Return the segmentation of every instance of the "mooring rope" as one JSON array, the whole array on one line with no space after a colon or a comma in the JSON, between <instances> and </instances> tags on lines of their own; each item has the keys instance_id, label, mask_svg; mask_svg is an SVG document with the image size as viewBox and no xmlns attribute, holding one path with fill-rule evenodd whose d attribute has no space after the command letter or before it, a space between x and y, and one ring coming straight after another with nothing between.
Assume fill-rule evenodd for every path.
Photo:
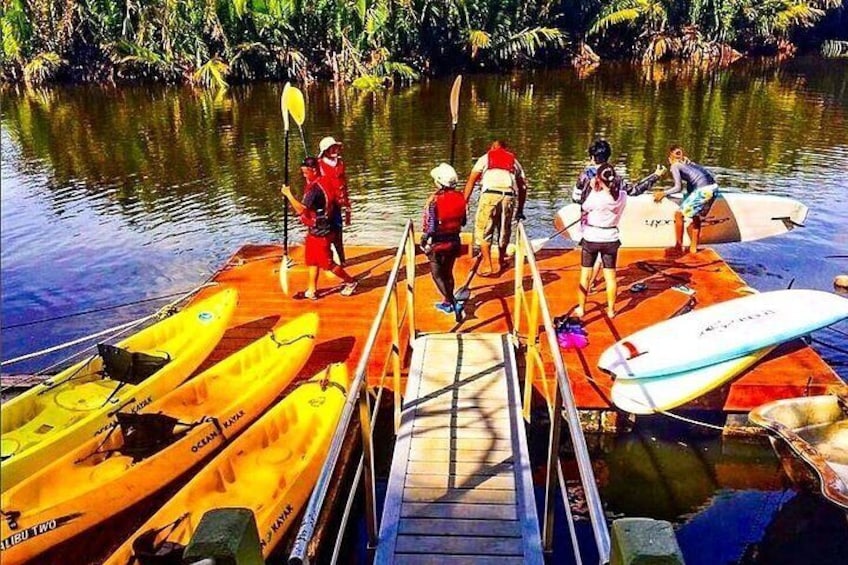
<instances>
[{"instance_id":1,"label":"mooring rope","mask_svg":"<svg viewBox=\"0 0 848 565\"><path fill-rule=\"evenodd\" d=\"M110 338L114 338L130 329L158 316L164 317L174 307L210 284L211 276L203 283L187 292L181 294L179 298L167 304L153 313L136 320L122 324L73 340L8 360L0 362L0 368L74 346L104 335L111 334ZM90 346L40 371L42 373L62 364L94 346Z\"/></svg>"},{"instance_id":2,"label":"mooring rope","mask_svg":"<svg viewBox=\"0 0 848 565\"><path fill-rule=\"evenodd\" d=\"M7 330L50 322L96 313L118 309L125 307L172 298L176 296L184 295L186 291L181 291L175 293L134 301L82 311L80 312L24 322L16 324L0 326L0 329Z\"/></svg>"}]
</instances>

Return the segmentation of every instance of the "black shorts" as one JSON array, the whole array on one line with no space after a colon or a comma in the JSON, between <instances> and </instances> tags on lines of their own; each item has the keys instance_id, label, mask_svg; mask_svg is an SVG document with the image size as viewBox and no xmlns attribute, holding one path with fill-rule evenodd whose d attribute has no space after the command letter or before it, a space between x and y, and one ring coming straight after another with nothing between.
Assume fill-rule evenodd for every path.
<instances>
[{"instance_id":1,"label":"black shorts","mask_svg":"<svg viewBox=\"0 0 848 565\"><path fill-rule=\"evenodd\" d=\"M614 269L616 266L618 249L621 245L620 241L608 242L589 242L584 240L581 244L582 249L581 262L581 267L590 268L594 266L598 255L600 255L602 260L603 268L608 269Z\"/></svg>"}]
</instances>

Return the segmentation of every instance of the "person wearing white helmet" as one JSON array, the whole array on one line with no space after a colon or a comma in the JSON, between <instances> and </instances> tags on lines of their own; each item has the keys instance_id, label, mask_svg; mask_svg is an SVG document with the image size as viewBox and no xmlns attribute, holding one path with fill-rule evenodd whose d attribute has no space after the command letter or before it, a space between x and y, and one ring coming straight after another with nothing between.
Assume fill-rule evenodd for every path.
<instances>
[{"instance_id":1,"label":"person wearing white helmet","mask_svg":"<svg viewBox=\"0 0 848 565\"><path fill-rule=\"evenodd\" d=\"M421 247L428 256L432 278L444 300L434 305L437 309L447 314L454 314L457 323L461 322L465 316L462 304L457 301L454 295L455 282L453 272L453 268L460 251L460 231L467 221L465 197L456 189L458 181L457 174L453 167L446 163L442 163L430 171L431 176L435 182L436 190L426 201L422 231Z\"/></svg>"},{"instance_id":2,"label":"person wearing white helmet","mask_svg":"<svg viewBox=\"0 0 848 565\"><path fill-rule=\"evenodd\" d=\"M321 139L318 152L320 174L332 196L337 202L334 215L331 221L333 226L332 245L335 250L341 265L345 264L345 254L343 242L343 230L345 225L349 226L351 221L351 209L346 177L345 165L341 156L342 143L330 136Z\"/></svg>"},{"instance_id":3,"label":"person wearing white helmet","mask_svg":"<svg viewBox=\"0 0 848 565\"><path fill-rule=\"evenodd\" d=\"M513 218L524 219L523 213L527 192L527 181L522 167L513 153L509 151L505 141L498 139L493 142L488 152L477 160L466 183L464 193L467 202L470 198L477 180L481 179L482 191L478 204L475 221L474 242L482 256L488 270L481 272L481 276L494 276L500 273L504 265L507 247L511 238ZM499 249L498 266L494 268L491 255L491 249L496 229L499 233L497 244Z\"/></svg>"}]
</instances>

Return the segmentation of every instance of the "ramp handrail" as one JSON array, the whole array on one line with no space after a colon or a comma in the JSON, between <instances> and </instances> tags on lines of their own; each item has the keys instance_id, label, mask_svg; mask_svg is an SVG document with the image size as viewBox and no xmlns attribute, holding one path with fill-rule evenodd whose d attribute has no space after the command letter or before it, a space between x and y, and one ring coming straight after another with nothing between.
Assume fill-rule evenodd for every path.
<instances>
[{"instance_id":1,"label":"ramp handrail","mask_svg":"<svg viewBox=\"0 0 848 565\"><path fill-rule=\"evenodd\" d=\"M553 534L555 483L559 482L567 514L571 517L567 491L562 477L558 454L562 419L559 412L564 412L577 462L581 482L585 495L595 540L599 553L600 563L608 563L610 558L610 537L577 409L557 340L533 248L522 222L518 222L515 258L515 303L513 317L514 334L518 337L525 316L527 320L526 338L527 352L524 405L525 419L529 416L530 401L532 394L533 378L537 371L544 373L544 367L539 340L539 313L541 317L556 375L552 400L548 394L551 426L546 477L546 488L543 533L542 539L544 549L549 552L552 548ZM529 268L532 282L529 306L523 278L525 258ZM575 556L580 564L579 551L573 525L569 524Z\"/></svg>"},{"instance_id":2,"label":"ramp handrail","mask_svg":"<svg viewBox=\"0 0 848 565\"><path fill-rule=\"evenodd\" d=\"M375 316L352 382L323 467L309 500L288 561L291 564L309 563L308 550L333 476L336 468L346 434L354 415L354 408L358 405L363 449L360 468L364 465L365 501L366 522L369 547L375 547L378 539L372 437L373 427L371 420L376 418L379 402L375 402L375 414L370 414L367 371L370 357L388 309L391 317L391 346L380 377L380 388L382 394L382 385L391 359L395 397L395 430L399 424L401 405L400 379L402 354L416 336L414 316L415 244L413 222L408 220L398 246L394 261L379 308ZM398 280L405 256L406 304L403 314L399 313ZM401 328L405 320L408 324L405 347L401 348ZM346 526L341 525L339 537ZM348 497L354 497L355 487ZM359 470L354 485L358 484Z\"/></svg>"}]
</instances>

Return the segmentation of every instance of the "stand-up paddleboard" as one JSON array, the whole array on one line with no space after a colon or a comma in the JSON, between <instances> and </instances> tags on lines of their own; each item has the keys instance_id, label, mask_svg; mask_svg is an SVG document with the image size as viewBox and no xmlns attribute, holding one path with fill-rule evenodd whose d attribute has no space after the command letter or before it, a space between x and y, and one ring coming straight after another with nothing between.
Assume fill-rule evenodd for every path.
<instances>
[{"instance_id":1,"label":"stand-up paddleboard","mask_svg":"<svg viewBox=\"0 0 848 565\"><path fill-rule=\"evenodd\" d=\"M808 212L807 207L799 201L786 197L764 194L721 192L711 206L708 216L702 221L700 244L713 244L756 240L785 233L804 223ZM679 207L679 199L666 198L657 204L650 193L629 198L619 225L622 247L672 247L675 243L674 216ZM579 241L583 237L579 221L581 207L577 204L569 204L559 210L553 223L558 231L574 223L566 232L572 240ZM688 235L684 234L684 244L688 245Z\"/></svg>"},{"instance_id":2,"label":"stand-up paddleboard","mask_svg":"<svg viewBox=\"0 0 848 565\"><path fill-rule=\"evenodd\" d=\"M621 379L641 379L684 372L744 356L757 350L785 342L848 317L848 299L827 292L812 290L793 289L765 292L737 298L688 313L650 326L619 341L602 353L597 366Z\"/></svg>"},{"instance_id":3,"label":"stand-up paddleboard","mask_svg":"<svg viewBox=\"0 0 848 565\"><path fill-rule=\"evenodd\" d=\"M611 392L611 400L619 409L636 414L648 414L670 410L697 398L729 381L756 363L771 351L774 347L768 347L737 358L697 369L676 374L644 379L617 379L613 385Z\"/></svg>"}]
</instances>

